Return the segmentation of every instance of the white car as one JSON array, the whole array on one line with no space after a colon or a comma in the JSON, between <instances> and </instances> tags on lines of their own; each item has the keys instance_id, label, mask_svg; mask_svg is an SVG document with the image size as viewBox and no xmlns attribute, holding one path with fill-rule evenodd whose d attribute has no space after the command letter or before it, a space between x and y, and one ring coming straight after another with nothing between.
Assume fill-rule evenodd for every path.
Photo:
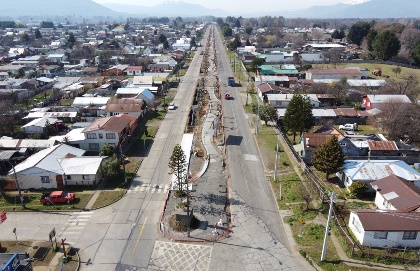
<instances>
[{"instance_id":1,"label":"white car","mask_svg":"<svg viewBox=\"0 0 420 271\"><path fill-rule=\"evenodd\" d=\"M339 129L342 130L353 131L357 130L357 126L356 122L355 124L351 124L347 123L349 124L341 125L340 124Z\"/></svg>"},{"instance_id":2,"label":"white car","mask_svg":"<svg viewBox=\"0 0 420 271\"><path fill-rule=\"evenodd\" d=\"M176 108L175 104L172 102L171 102L168 107L169 110L175 110Z\"/></svg>"}]
</instances>

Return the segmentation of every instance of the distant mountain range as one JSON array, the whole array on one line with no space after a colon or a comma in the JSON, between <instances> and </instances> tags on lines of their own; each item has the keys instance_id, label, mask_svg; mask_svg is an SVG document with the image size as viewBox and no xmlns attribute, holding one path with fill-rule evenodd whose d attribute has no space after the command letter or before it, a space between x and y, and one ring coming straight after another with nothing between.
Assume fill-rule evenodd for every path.
<instances>
[{"instance_id":1,"label":"distant mountain range","mask_svg":"<svg viewBox=\"0 0 420 271\"><path fill-rule=\"evenodd\" d=\"M102 5L117 12L140 15L139 16L143 17L147 17L154 16L159 17L163 16L170 17L174 17L178 16L183 17L213 16L224 17L231 15L227 12L223 10L219 9L210 9L197 4L193 4L187 3L180 1L168 1L168 2L159 4L159 5L149 7L145 6L128 5L113 3L106 3Z\"/></svg>"},{"instance_id":2,"label":"distant mountain range","mask_svg":"<svg viewBox=\"0 0 420 271\"><path fill-rule=\"evenodd\" d=\"M252 17L268 16L282 16L288 18L398 18L402 17L407 18L415 18L420 17L420 1L416 0L372 0L356 4L339 4L327 6L314 6L304 9L288 11L279 11L273 12L276 8L271 5L269 11L255 13L240 14L219 9L209 9L197 4L192 4L179 1L171 1L150 7L110 3L101 5L90 0L45 0L41 1L27 0L2 0L0 12L0 20L17 19L22 17L37 18L43 18L53 20L58 17L64 17L78 19L82 18L103 19L105 18L122 19L129 17L174 17L178 16L185 17L215 16L219 17L234 16ZM260 6L256 5L256 9L267 9L262 1Z\"/></svg>"}]
</instances>

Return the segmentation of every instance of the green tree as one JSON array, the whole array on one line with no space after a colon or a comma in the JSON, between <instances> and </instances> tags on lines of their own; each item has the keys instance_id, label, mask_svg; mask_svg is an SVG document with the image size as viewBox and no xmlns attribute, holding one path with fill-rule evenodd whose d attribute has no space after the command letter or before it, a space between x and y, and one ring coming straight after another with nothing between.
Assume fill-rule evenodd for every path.
<instances>
[{"instance_id":1,"label":"green tree","mask_svg":"<svg viewBox=\"0 0 420 271\"><path fill-rule=\"evenodd\" d=\"M17 72L16 78L19 79L19 78L23 78L25 76L25 72L23 68L22 67L18 69Z\"/></svg>"},{"instance_id":2,"label":"green tree","mask_svg":"<svg viewBox=\"0 0 420 271\"><path fill-rule=\"evenodd\" d=\"M41 28L55 28L54 23L50 21L42 21L40 25Z\"/></svg>"},{"instance_id":3,"label":"green tree","mask_svg":"<svg viewBox=\"0 0 420 271\"><path fill-rule=\"evenodd\" d=\"M36 29L34 33L35 34L35 38L38 39L42 38L42 35L39 29Z\"/></svg>"},{"instance_id":4,"label":"green tree","mask_svg":"<svg viewBox=\"0 0 420 271\"><path fill-rule=\"evenodd\" d=\"M269 104L265 104L261 106L260 107L260 119L264 121L266 126L267 124L268 126L268 121L276 121L277 119L277 113L275 108Z\"/></svg>"},{"instance_id":5,"label":"green tree","mask_svg":"<svg viewBox=\"0 0 420 271\"><path fill-rule=\"evenodd\" d=\"M251 68L252 67L254 71L259 67L265 63L265 59L263 58L256 57L252 60L251 64Z\"/></svg>"},{"instance_id":6,"label":"green tree","mask_svg":"<svg viewBox=\"0 0 420 271\"><path fill-rule=\"evenodd\" d=\"M314 152L311 161L315 168L320 171L326 174L326 181L328 181L329 175L340 170L344 163L345 158L342 152L341 146L338 142L338 138L334 135L326 142L322 144L318 145L317 149Z\"/></svg>"},{"instance_id":7,"label":"green tree","mask_svg":"<svg viewBox=\"0 0 420 271\"><path fill-rule=\"evenodd\" d=\"M219 17L217 18L216 19L216 23L221 27L223 24L224 23L223 18Z\"/></svg>"},{"instance_id":8,"label":"green tree","mask_svg":"<svg viewBox=\"0 0 420 271\"><path fill-rule=\"evenodd\" d=\"M124 26L124 30L127 31L129 29L129 25L127 22Z\"/></svg>"},{"instance_id":9,"label":"green tree","mask_svg":"<svg viewBox=\"0 0 420 271\"><path fill-rule=\"evenodd\" d=\"M286 109L285 115L283 121L285 130L293 133L293 141L295 141L296 134L299 133L299 135L310 130L314 125L314 119L312 111L312 107L308 96L304 96L301 94L295 94L292 98Z\"/></svg>"},{"instance_id":10,"label":"green tree","mask_svg":"<svg viewBox=\"0 0 420 271\"><path fill-rule=\"evenodd\" d=\"M112 156L115 152L115 147L113 145L109 144L105 144L101 149L99 155L102 156L108 156L108 157Z\"/></svg>"},{"instance_id":11,"label":"green tree","mask_svg":"<svg viewBox=\"0 0 420 271\"><path fill-rule=\"evenodd\" d=\"M177 179L178 189L179 191L183 191L183 184L186 183L187 174L186 163L186 157L180 145L178 143L174 148L173 152L170 158L169 164L168 165L169 167L173 172Z\"/></svg>"},{"instance_id":12,"label":"green tree","mask_svg":"<svg viewBox=\"0 0 420 271\"><path fill-rule=\"evenodd\" d=\"M25 33L21 35L20 38L20 42L22 43L26 43L30 41L30 38L28 34L26 33Z\"/></svg>"},{"instance_id":13,"label":"green tree","mask_svg":"<svg viewBox=\"0 0 420 271\"><path fill-rule=\"evenodd\" d=\"M74 45L76 41L76 40L73 33L71 32L70 31L69 36L67 40L67 47L71 49L71 47L72 49Z\"/></svg>"},{"instance_id":14,"label":"green tree","mask_svg":"<svg viewBox=\"0 0 420 271\"><path fill-rule=\"evenodd\" d=\"M368 188L367 184L363 181L355 181L350 185L349 190L352 195L358 197L356 198L360 198L365 194L368 189Z\"/></svg>"},{"instance_id":15,"label":"green tree","mask_svg":"<svg viewBox=\"0 0 420 271\"><path fill-rule=\"evenodd\" d=\"M104 160L101 165L100 169L99 169L103 176L107 177L108 179L112 179L117 177L120 173L121 163L121 161L116 154L113 154L112 156L105 159Z\"/></svg>"},{"instance_id":16,"label":"green tree","mask_svg":"<svg viewBox=\"0 0 420 271\"><path fill-rule=\"evenodd\" d=\"M229 43L228 46L229 50L233 51L237 49L237 48L241 46L241 43L239 35L235 35L235 36L234 40Z\"/></svg>"},{"instance_id":17,"label":"green tree","mask_svg":"<svg viewBox=\"0 0 420 271\"><path fill-rule=\"evenodd\" d=\"M360 46L363 40L367 35L372 25L371 23L363 21L359 21L352 25L347 36L347 39L351 42Z\"/></svg>"},{"instance_id":18,"label":"green tree","mask_svg":"<svg viewBox=\"0 0 420 271\"><path fill-rule=\"evenodd\" d=\"M340 40L344 38L345 36L345 34L343 30L340 30L340 31L336 29L336 31L335 29L331 35L332 38L335 39L340 39Z\"/></svg>"},{"instance_id":19,"label":"green tree","mask_svg":"<svg viewBox=\"0 0 420 271\"><path fill-rule=\"evenodd\" d=\"M57 130L58 129L54 126L56 125L51 125L49 121L47 120L44 127L44 135L48 138L50 135L54 134Z\"/></svg>"},{"instance_id":20,"label":"green tree","mask_svg":"<svg viewBox=\"0 0 420 271\"><path fill-rule=\"evenodd\" d=\"M251 26L246 26L245 29L245 33L248 33L246 34L251 35L252 31L253 31L253 27Z\"/></svg>"},{"instance_id":21,"label":"green tree","mask_svg":"<svg viewBox=\"0 0 420 271\"><path fill-rule=\"evenodd\" d=\"M161 43L165 43L163 42L167 41L167 39L165 35L164 34L160 34L158 38L160 44Z\"/></svg>"},{"instance_id":22,"label":"green tree","mask_svg":"<svg viewBox=\"0 0 420 271\"><path fill-rule=\"evenodd\" d=\"M169 49L170 46L168 40L165 40L163 43L163 48L165 49Z\"/></svg>"},{"instance_id":23,"label":"green tree","mask_svg":"<svg viewBox=\"0 0 420 271\"><path fill-rule=\"evenodd\" d=\"M369 30L367 37L367 46L369 51L372 52L373 52L374 48L373 50L373 44L376 37L377 37L378 33L376 30L372 28L372 29Z\"/></svg>"},{"instance_id":24,"label":"green tree","mask_svg":"<svg viewBox=\"0 0 420 271\"><path fill-rule=\"evenodd\" d=\"M222 35L225 37L232 36L233 32L231 28L229 26L225 25L222 28Z\"/></svg>"},{"instance_id":25,"label":"green tree","mask_svg":"<svg viewBox=\"0 0 420 271\"><path fill-rule=\"evenodd\" d=\"M190 37L191 33L188 29L187 31L186 29L185 34L187 37Z\"/></svg>"},{"instance_id":26,"label":"green tree","mask_svg":"<svg viewBox=\"0 0 420 271\"><path fill-rule=\"evenodd\" d=\"M401 48L401 44L397 36L391 31L387 30L383 32L378 34L374 41L372 45L374 50L374 54L380 59L386 61L384 60L388 60L394 56L396 56Z\"/></svg>"},{"instance_id":27,"label":"green tree","mask_svg":"<svg viewBox=\"0 0 420 271\"><path fill-rule=\"evenodd\" d=\"M420 40L419 40L414 43L412 48L410 52L411 57L413 58L416 64L416 65L420 65Z\"/></svg>"}]
</instances>

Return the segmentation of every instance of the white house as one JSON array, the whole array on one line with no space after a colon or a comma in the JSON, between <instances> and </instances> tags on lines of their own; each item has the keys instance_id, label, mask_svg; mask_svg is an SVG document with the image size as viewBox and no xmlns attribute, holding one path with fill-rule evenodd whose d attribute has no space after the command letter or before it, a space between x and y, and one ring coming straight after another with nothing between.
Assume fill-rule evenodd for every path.
<instances>
[{"instance_id":1,"label":"white house","mask_svg":"<svg viewBox=\"0 0 420 271\"><path fill-rule=\"evenodd\" d=\"M49 54L47 57L47 58L50 62L57 63L61 63L65 61L66 59L67 61L67 56L64 54Z\"/></svg>"},{"instance_id":2,"label":"white house","mask_svg":"<svg viewBox=\"0 0 420 271\"><path fill-rule=\"evenodd\" d=\"M141 99L145 101L147 103L145 104L150 104L155 98L155 96L149 89L145 88L144 89L140 89L140 91L136 97L134 98L137 99Z\"/></svg>"},{"instance_id":3,"label":"white house","mask_svg":"<svg viewBox=\"0 0 420 271\"><path fill-rule=\"evenodd\" d=\"M287 107L294 95L295 94L267 94L268 102L269 104L275 108L287 108ZM320 102L317 97L316 94L304 94L304 96L309 98L312 107L319 107L320 103Z\"/></svg>"},{"instance_id":4,"label":"white house","mask_svg":"<svg viewBox=\"0 0 420 271\"><path fill-rule=\"evenodd\" d=\"M364 246L379 247L420 247L420 222L420 212L404 212L373 210L355 210L351 212L348 226L360 244Z\"/></svg>"},{"instance_id":5,"label":"white house","mask_svg":"<svg viewBox=\"0 0 420 271\"><path fill-rule=\"evenodd\" d=\"M372 188L376 191L375 203L378 209L383 210L405 211L406 212L416 211L420 211L420 188L409 182L403 178L393 175L389 176L378 180L371 183Z\"/></svg>"},{"instance_id":6,"label":"white house","mask_svg":"<svg viewBox=\"0 0 420 271\"><path fill-rule=\"evenodd\" d=\"M99 167L104 157L83 157L85 151L80 149L63 144L59 144L40 151L31 156L21 163L15 166L16 173L19 183L21 189L38 189L42 187L48 189L53 189L70 184L75 184L74 181L84 185L96 185L100 178ZM13 170L8 173L13 177ZM68 175L71 177L66 177Z\"/></svg>"},{"instance_id":7,"label":"white house","mask_svg":"<svg viewBox=\"0 0 420 271\"><path fill-rule=\"evenodd\" d=\"M372 191L371 182L384 178L393 174L399 177L406 179L407 181L414 182L416 186L420 187L420 173L418 172L403 161L399 160L346 160L343 166L343 170L336 174L343 183L348 188L353 182L358 181L364 181L368 186L370 191Z\"/></svg>"},{"instance_id":8,"label":"white house","mask_svg":"<svg viewBox=\"0 0 420 271\"><path fill-rule=\"evenodd\" d=\"M41 134L43 133L47 123L49 123L49 125L54 125L61 121L55 118L42 117L42 118L35 119L28 123L22 126L24 133L29 134Z\"/></svg>"}]
</instances>

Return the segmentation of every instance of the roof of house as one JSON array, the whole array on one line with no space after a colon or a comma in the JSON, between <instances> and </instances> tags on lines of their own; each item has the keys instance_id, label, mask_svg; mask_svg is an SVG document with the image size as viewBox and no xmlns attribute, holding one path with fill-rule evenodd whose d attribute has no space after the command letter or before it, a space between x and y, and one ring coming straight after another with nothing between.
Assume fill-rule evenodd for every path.
<instances>
[{"instance_id":1,"label":"roof of house","mask_svg":"<svg viewBox=\"0 0 420 271\"><path fill-rule=\"evenodd\" d=\"M140 99L131 99L125 98L119 99L115 98L111 98L108 102L108 103L105 110L107 112L143 112L144 100Z\"/></svg>"},{"instance_id":2,"label":"roof of house","mask_svg":"<svg viewBox=\"0 0 420 271\"><path fill-rule=\"evenodd\" d=\"M104 156L99 156L95 157L75 157L58 159L59 162L64 172L64 174L69 175L93 175L97 173L99 166L100 166L103 159L107 157Z\"/></svg>"},{"instance_id":3,"label":"roof of house","mask_svg":"<svg viewBox=\"0 0 420 271\"><path fill-rule=\"evenodd\" d=\"M394 174L407 180L412 181L416 181L420 180L420 173L415 170L403 161L399 160L346 160L343 166L343 170L347 176L353 180L376 180L381 179L390 175Z\"/></svg>"},{"instance_id":4,"label":"roof of house","mask_svg":"<svg viewBox=\"0 0 420 271\"><path fill-rule=\"evenodd\" d=\"M378 141L368 140L369 149L371 150L378 151L391 151L398 150L398 148L395 142L393 141Z\"/></svg>"},{"instance_id":5,"label":"roof of house","mask_svg":"<svg viewBox=\"0 0 420 271\"><path fill-rule=\"evenodd\" d=\"M392 95L378 95L374 94L376 95L366 95L372 104L373 103L377 103L375 104L381 103L385 103L391 101L397 101L403 103L411 103L411 101L408 97L407 95L396 94Z\"/></svg>"},{"instance_id":6,"label":"roof of house","mask_svg":"<svg viewBox=\"0 0 420 271\"><path fill-rule=\"evenodd\" d=\"M274 85L276 84L267 83L263 83L257 86L257 87L260 92L263 93L271 91L278 91L280 90L279 86Z\"/></svg>"},{"instance_id":7,"label":"roof of house","mask_svg":"<svg viewBox=\"0 0 420 271\"><path fill-rule=\"evenodd\" d=\"M142 76L134 76L133 79L133 84L136 85L152 85L153 83L153 76L148 76L144 75Z\"/></svg>"},{"instance_id":8,"label":"roof of house","mask_svg":"<svg viewBox=\"0 0 420 271\"><path fill-rule=\"evenodd\" d=\"M141 66L130 66L125 70L128 71L140 71L144 68Z\"/></svg>"},{"instance_id":9,"label":"roof of house","mask_svg":"<svg viewBox=\"0 0 420 271\"><path fill-rule=\"evenodd\" d=\"M137 96L136 95L135 99L139 99L143 98L147 101L146 102L154 101L153 100L155 96L151 91L150 89L146 88L142 89L141 89Z\"/></svg>"},{"instance_id":10,"label":"roof of house","mask_svg":"<svg viewBox=\"0 0 420 271\"><path fill-rule=\"evenodd\" d=\"M85 128L84 127L83 133L86 133L98 130L103 130L120 133L123 129L127 127L129 124L131 120L130 120L123 118L118 118L118 116L112 116L110 117L102 118L95 120L92 124Z\"/></svg>"},{"instance_id":11,"label":"roof of house","mask_svg":"<svg viewBox=\"0 0 420 271\"><path fill-rule=\"evenodd\" d=\"M43 118L39 118L35 119L28 123L22 126L23 127L37 126L38 127L45 127L47 122L51 125L59 121L59 120L55 118L41 117Z\"/></svg>"},{"instance_id":12,"label":"roof of house","mask_svg":"<svg viewBox=\"0 0 420 271\"><path fill-rule=\"evenodd\" d=\"M77 97L74 99L73 106L78 107L87 107L91 106L95 107L95 106L99 107L101 106L105 106L110 98L111 97Z\"/></svg>"},{"instance_id":13,"label":"roof of house","mask_svg":"<svg viewBox=\"0 0 420 271\"><path fill-rule=\"evenodd\" d=\"M310 69L306 72L308 73L317 74L323 75L322 74L343 74L356 75L360 75L363 73L359 70L355 69Z\"/></svg>"},{"instance_id":14,"label":"roof of house","mask_svg":"<svg viewBox=\"0 0 420 271\"><path fill-rule=\"evenodd\" d=\"M64 172L57 159L68 157L79 157L84 155L85 151L68 145L63 144L59 144L46 149L40 151L34 154L21 163L15 166L16 173L19 173L28 169L35 167L39 169L47 171L54 172L58 174L63 174ZM30 174L34 174L34 172L30 172ZM42 173L43 171L38 172Z\"/></svg>"},{"instance_id":15,"label":"roof of house","mask_svg":"<svg viewBox=\"0 0 420 271\"><path fill-rule=\"evenodd\" d=\"M371 186L389 202L399 211L412 211L418 209L420 206L420 188L403 178L399 177L395 175L390 175L390 176L380 179L371 183Z\"/></svg>"},{"instance_id":16,"label":"roof of house","mask_svg":"<svg viewBox=\"0 0 420 271\"><path fill-rule=\"evenodd\" d=\"M50 140L40 139L0 139L0 148L3 149L8 149L29 148L48 148L54 145L54 141Z\"/></svg>"},{"instance_id":17,"label":"roof of house","mask_svg":"<svg viewBox=\"0 0 420 271\"><path fill-rule=\"evenodd\" d=\"M362 225L365 231L420 231L420 212L407 212L372 210L353 210L352 212L357 214Z\"/></svg>"},{"instance_id":18,"label":"roof of house","mask_svg":"<svg viewBox=\"0 0 420 271\"><path fill-rule=\"evenodd\" d=\"M323 144L329 140L333 135L331 134L308 133L304 133L303 135L303 139L304 149L307 151L312 151L316 150L319 145L322 144Z\"/></svg>"},{"instance_id":19,"label":"roof of house","mask_svg":"<svg viewBox=\"0 0 420 271\"><path fill-rule=\"evenodd\" d=\"M333 110L335 112L337 116L354 117L368 117L371 115L365 111L357 110L356 110L352 108L338 108Z\"/></svg>"}]
</instances>

